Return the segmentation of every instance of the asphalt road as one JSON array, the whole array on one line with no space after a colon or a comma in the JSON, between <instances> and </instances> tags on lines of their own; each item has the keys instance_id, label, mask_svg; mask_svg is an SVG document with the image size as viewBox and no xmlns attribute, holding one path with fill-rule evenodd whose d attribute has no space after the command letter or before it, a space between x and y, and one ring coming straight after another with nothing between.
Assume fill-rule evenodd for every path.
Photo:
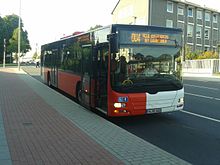
<instances>
[{"instance_id":1,"label":"asphalt road","mask_svg":"<svg viewBox=\"0 0 220 165\"><path fill-rule=\"evenodd\" d=\"M220 165L220 79L204 78L184 78L185 96L185 106L183 111L179 112L155 115L144 117L140 117L125 119L114 119L113 122L119 126L138 136L151 143L193 164L204 165Z\"/></svg>"},{"instance_id":2,"label":"asphalt road","mask_svg":"<svg viewBox=\"0 0 220 165\"><path fill-rule=\"evenodd\" d=\"M184 110L179 112L144 116L109 119L110 121L143 139L180 158L196 165L220 165L220 79L206 78L184 78L185 96L185 105ZM40 71L33 67L31 68L22 68L25 70L31 75L39 80L41 78L36 74Z\"/></svg>"}]
</instances>

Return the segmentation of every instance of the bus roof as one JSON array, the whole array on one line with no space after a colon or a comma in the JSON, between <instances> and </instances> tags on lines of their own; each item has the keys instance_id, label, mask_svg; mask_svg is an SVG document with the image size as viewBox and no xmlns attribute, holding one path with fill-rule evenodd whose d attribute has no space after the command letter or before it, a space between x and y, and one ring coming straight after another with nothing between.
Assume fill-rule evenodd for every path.
<instances>
[{"instance_id":1,"label":"bus roof","mask_svg":"<svg viewBox=\"0 0 220 165\"><path fill-rule=\"evenodd\" d=\"M112 33L116 33L116 31L121 30L125 30L127 29L132 30L132 29L140 31L149 31L153 30L157 31L173 33L181 33L182 31L182 29L180 28L173 28L157 26L140 25L136 25L120 24L113 24L106 26L89 31L80 33L73 35L71 35L67 37L62 38L59 40L49 43L42 45L42 47L47 46L52 44L53 45L59 44L61 41L61 43L67 41L65 40L70 40L84 35L89 34L106 29L109 29L109 34Z\"/></svg>"}]
</instances>

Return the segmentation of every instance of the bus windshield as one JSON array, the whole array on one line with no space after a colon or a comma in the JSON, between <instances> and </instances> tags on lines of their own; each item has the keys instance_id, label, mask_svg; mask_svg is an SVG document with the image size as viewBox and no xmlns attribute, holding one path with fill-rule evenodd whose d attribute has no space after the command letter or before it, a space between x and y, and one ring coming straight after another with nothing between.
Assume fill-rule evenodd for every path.
<instances>
[{"instance_id":1,"label":"bus windshield","mask_svg":"<svg viewBox=\"0 0 220 165\"><path fill-rule=\"evenodd\" d=\"M111 81L112 89L118 92L127 93L137 92L141 92L156 93L160 91L164 91L177 90L182 89L183 85L182 84L180 60L180 52L181 48L178 46L168 46L150 45L146 46L134 45L124 45L120 47L118 53L111 53Z\"/></svg>"}]
</instances>

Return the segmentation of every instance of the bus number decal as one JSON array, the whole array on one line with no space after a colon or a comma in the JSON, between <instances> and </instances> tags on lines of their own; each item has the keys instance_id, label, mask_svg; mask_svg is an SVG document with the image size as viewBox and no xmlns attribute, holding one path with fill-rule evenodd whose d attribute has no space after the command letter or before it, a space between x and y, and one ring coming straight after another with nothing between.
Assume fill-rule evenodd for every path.
<instances>
[{"instance_id":1,"label":"bus number decal","mask_svg":"<svg viewBox=\"0 0 220 165\"><path fill-rule=\"evenodd\" d=\"M128 102L128 97L118 97L118 102Z\"/></svg>"}]
</instances>

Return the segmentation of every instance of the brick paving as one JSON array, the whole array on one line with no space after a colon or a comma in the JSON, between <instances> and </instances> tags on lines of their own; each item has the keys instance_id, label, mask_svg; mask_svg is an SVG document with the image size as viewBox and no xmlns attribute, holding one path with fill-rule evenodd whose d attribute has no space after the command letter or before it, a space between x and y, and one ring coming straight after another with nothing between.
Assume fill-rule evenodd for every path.
<instances>
[{"instance_id":1,"label":"brick paving","mask_svg":"<svg viewBox=\"0 0 220 165\"><path fill-rule=\"evenodd\" d=\"M0 107L2 114L7 141L10 153L11 159L13 165L38 165L75 164L98 164L102 165L117 164L125 164L91 138L74 124L61 115L28 86L18 75L14 73L14 69L0 69Z\"/></svg>"},{"instance_id":2,"label":"brick paving","mask_svg":"<svg viewBox=\"0 0 220 165\"><path fill-rule=\"evenodd\" d=\"M0 69L0 138L8 140L0 144L0 164L9 165L13 164L18 165L35 164L39 165L60 164L87 164L104 164L152 165L166 165L188 165L189 163L169 153L134 135L82 107L71 100L51 89L41 83L23 72L19 72L14 69L6 69ZM26 69L30 71L33 69L34 76L39 77L34 67ZM1 150L6 149L2 154L1 159ZM1 116L5 123L1 122ZM1 129L2 124L5 129ZM7 151L7 142L9 150ZM5 138L4 131L7 137Z\"/></svg>"}]
</instances>

